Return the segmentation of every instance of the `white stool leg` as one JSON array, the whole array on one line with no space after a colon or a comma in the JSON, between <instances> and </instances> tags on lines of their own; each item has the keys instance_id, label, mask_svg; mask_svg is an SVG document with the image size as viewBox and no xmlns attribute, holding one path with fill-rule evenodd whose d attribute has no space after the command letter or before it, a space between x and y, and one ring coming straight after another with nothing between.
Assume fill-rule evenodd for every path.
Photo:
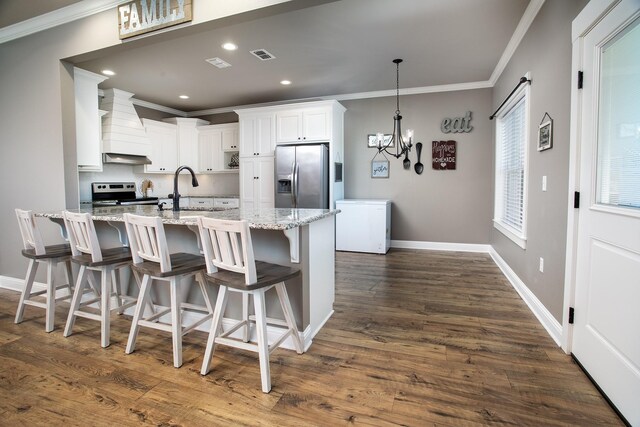
<instances>
[{"instance_id":1,"label":"white stool leg","mask_svg":"<svg viewBox=\"0 0 640 427\"><path fill-rule=\"evenodd\" d=\"M111 272L111 276L113 291L115 295L116 301L116 311L118 315L121 315L123 312L122 306L123 304L121 287L119 270L115 268Z\"/></svg>"},{"instance_id":2,"label":"white stool leg","mask_svg":"<svg viewBox=\"0 0 640 427\"><path fill-rule=\"evenodd\" d=\"M110 266L102 267L101 282L101 346L104 348L108 347L110 343L110 311L111 289L111 283L110 283L112 267Z\"/></svg>"},{"instance_id":3,"label":"white stool leg","mask_svg":"<svg viewBox=\"0 0 640 427\"><path fill-rule=\"evenodd\" d=\"M74 325L76 316L75 312L79 309L84 289L87 283L87 270L86 266L80 266L77 281L73 295L70 308L67 319L63 335L65 337L71 335L73 325Z\"/></svg>"},{"instance_id":4,"label":"white stool leg","mask_svg":"<svg viewBox=\"0 0 640 427\"><path fill-rule=\"evenodd\" d=\"M46 287L47 285L46 298L46 318L45 331L49 332L53 331L55 327L54 323L55 315L55 299L56 293L55 286L53 278L54 273L53 269L55 264L52 260L47 260L47 280Z\"/></svg>"},{"instance_id":5,"label":"white stool leg","mask_svg":"<svg viewBox=\"0 0 640 427\"><path fill-rule=\"evenodd\" d=\"M171 308L173 352L174 367L179 368L182 364L182 338L181 305L180 296L178 292L179 281L179 277L171 277L170 282Z\"/></svg>"},{"instance_id":6,"label":"white stool leg","mask_svg":"<svg viewBox=\"0 0 640 427\"><path fill-rule=\"evenodd\" d=\"M249 292L242 292L242 318L245 323L243 335L243 342L249 342L250 334L249 310Z\"/></svg>"},{"instance_id":7,"label":"white stool leg","mask_svg":"<svg viewBox=\"0 0 640 427\"><path fill-rule=\"evenodd\" d=\"M267 336L266 319L265 294L264 289L259 289L252 292L253 296L256 322L256 327L261 377L262 389L263 393L269 393L271 389L271 385L269 361L269 353Z\"/></svg>"},{"instance_id":8,"label":"white stool leg","mask_svg":"<svg viewBox=\"0 0 640 427\"><path fill-rule=\"evenodd\" d=\"M73 293L73 277L72 273L71 262L70 260L66 260L64 264L65 264L65 274L68 286L69 294L70 295L74 294Z\"/></svg>"},{"instance_id":9,"label":"white stool leg","mask_svg":"<svg viewBox=\"0 0 640 427\"><path fill-rule=\"evenodd\" d=\"M33 285L38 266L38 262L32 258L29 263L28 269L26 274L24 287L19 301L17 312L16 311L15 323L17 324L22 323L25 306L24 301L29 299Z\"/></svg>"},{"instance_id":10,"label":"white stool leg","mask_svg":"<svg viewBox=\"0 0 640 427\"><path fill-rule=\"evenodd\" d=\"M303 354L303 346L301 338L299 333L297 327L286 289L284 282L279 282L281 283L276 284L276 289L281 306L292 337L295 349L298 354Z\"/></svg>"},{"instance_id":11,"label":"white stool leg","mask_svg":"<svg viewBox=\"0 0 640 427\"><path fill-rule=\"evenodd\" d=\"M201 369L201 375L206 375L209 371L211 361L215 348L215 339L218 334L228 299L228 288L225 286L220 286L219 289L208 339L202 366Z\"/></svg>"},{"instance_id":12,"label":"white stool leg","mask_svg":"<svg viewBox=\"0 0 640 427\"><path fill-rule=\"evenodd\" d=\"M150 285L151 281L150 276L144 274L141 284L141 288L139 294L129 335L125 353L129 354L134 351L135 343L139 329L139 321L140 321L149 296Z\"/></svg>"}]
</instances>

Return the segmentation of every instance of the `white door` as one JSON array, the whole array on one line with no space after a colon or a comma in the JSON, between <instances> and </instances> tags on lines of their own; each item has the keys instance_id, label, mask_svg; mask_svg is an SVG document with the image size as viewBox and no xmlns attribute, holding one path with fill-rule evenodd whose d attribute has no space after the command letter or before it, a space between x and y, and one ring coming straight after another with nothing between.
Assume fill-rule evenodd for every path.
<instances>
[{"instance_id":1,"label":"white door","mask_svg":"<svg viewBox=\"0 0 640 427\"><path fill-rule=\"evenodd\" d=\"M241 208L249 210L254 209L258 204L255 199L256 197L256 191L255 191L257 175L256 162L253 158L240 158L239 172Z\"/></svg>"},{"instance_id":2,"label":"white door","mask_svg":"<svg viewBox=\"0 0 640 427\"><path fill-rule=\"evenodd\" d=\"M640 425L640 288L640 0L622 0L585 36L583 45L584 85L582 92L580 142L580 175L579 184L581 204L578 215L578 233L575 296L575 321L573 333L572 352L631 425Z\"/></svg>"},{"instance_id":3,"label":"white door","mask_svg":"<svg viewBox=\"0 0 640 427\"><path fill-rule=\"evenodd\" d=\"M257 188L255 197L259 203L258 206L261 208L274 208L275 189L274 166L274 157L263 157L256 160L257 172L258 179L256 181Z\"/></svg>"}]
</instances>

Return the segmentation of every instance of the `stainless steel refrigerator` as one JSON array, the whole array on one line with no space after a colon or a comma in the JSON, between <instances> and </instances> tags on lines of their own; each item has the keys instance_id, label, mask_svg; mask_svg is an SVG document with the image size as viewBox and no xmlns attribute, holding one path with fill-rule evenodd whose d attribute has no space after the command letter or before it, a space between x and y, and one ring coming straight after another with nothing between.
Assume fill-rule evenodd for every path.
<instances>
[{"instance_id":1,"label":"stainless steel refrigerator","mask_svg":"<svg viewBox=\"0 0 640 427\"><path fill-rule=\"evenodd\" d=\"M276 147L275 154L275 208L315 208L328 209L329 205L329 150L327 144L305 144L303 145L281 145Z\"/></svg>"}]
</instances>

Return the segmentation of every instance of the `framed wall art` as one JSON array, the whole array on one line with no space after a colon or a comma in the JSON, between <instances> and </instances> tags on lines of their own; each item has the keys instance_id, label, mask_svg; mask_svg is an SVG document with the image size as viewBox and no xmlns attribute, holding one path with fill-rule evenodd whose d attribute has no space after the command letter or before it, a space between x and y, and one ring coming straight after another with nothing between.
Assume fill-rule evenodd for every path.
<instances>
[{"instance_id":1,"label":"framed wall art","mask_svg":"<svg viewBox=\"0 0 640 427\"><path fill-rule=\"evenodd\" d=\"M371 162L371 178L389 178L389 162L386 158L384 159L378 159L380 160L373 159Z\"/></svg>"},{"instance_id":2,"label":"framed wall art","mask_svg":"<svg viewBox=\"0 0 640 427\"><path fill-rule=\"evenodd\" d=\"M543 151L552 148L553 124L553 120L546 111L542 121L539 126L538 140L538 144L537 151Z\"/></svg>"}]
</instances>

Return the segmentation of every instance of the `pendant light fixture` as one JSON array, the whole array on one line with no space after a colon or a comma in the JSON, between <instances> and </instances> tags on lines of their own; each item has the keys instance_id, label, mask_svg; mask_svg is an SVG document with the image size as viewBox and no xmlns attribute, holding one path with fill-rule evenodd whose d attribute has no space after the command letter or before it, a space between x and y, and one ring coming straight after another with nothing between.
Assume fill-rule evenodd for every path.
<instances>
[{"instance_id":1,"label":"pendant light fixture","mask_svg":"<svg viewBox=\"0 0 640 427\"><path fill-rule=\"evenodd\" d=\"M394 127L391 139L386 141L383 133L376 133L376 141L379 154L380 153L384 152L398 159L404 155L403 165L405 169L409 169L411 163L408 157L409 152L411 151L412 145L413 130L409 129L405 135L402 134L401 127L401 122L402 118L399 106L399 64L404 61L401 59L394 59L393 61L396 65L396 109L394 118ZM388 151L395 145L395 153Z\"/></svg>"}]
</instances>

